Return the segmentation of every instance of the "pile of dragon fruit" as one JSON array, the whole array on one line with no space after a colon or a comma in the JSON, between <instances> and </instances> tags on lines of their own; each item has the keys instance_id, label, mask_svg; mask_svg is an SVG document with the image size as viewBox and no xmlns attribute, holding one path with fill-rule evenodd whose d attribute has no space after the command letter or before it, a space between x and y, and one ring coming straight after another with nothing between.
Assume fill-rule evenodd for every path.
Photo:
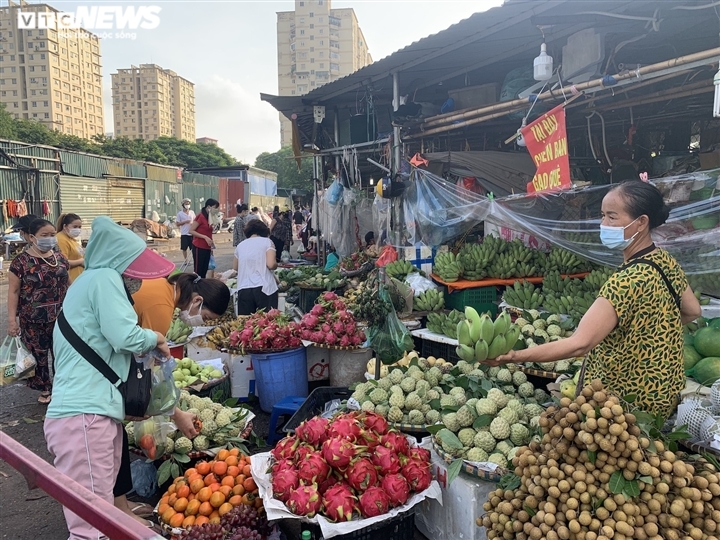
<instances>
[{"instance_id":1,"label":"pile of dragon fruit","mask_svg":"<svg viewBox=\"0 0 720 540\"><path fill-rule=\"evenodd\" d=\"M320 417L315 417L300 424L293 435L282 439L271 452L274 460L271 470L273 497L284 502L290 511L297 515L311 517L320 514L334 522L350 521L354 519L375 517L386 513L392 508L404 505L413 493L420 493L429 487L432 481L429 452L421 448L411 448L407 438L396 430L390 429L386 420L375 413L355 411L337 416L330 420Z\"/></svg>"},{"instance_id":2,"label":"pile of dragon fruit","mask_svg":"<svg viewBox=\"0 0 720 540\"><path fill-rule=\"evenodd\" d=\"M300 335L303 340L330 346L351 347L358 347L364 343L366 339L364 332L358 330L356 322L352 314L348 311L345 303L334 292L327 292L320 296L311 311L303 316L300 323Z\"/></svg>"},{"instance_id":3,"label":"pile of dragon fruit","mask_svg":"<svg viewBox=\"0 0 720 540\"><path fill-rule=\"evenodd\" d=\"M229 343L232 348L241 348L248 351L279 350L287 350L302 347L300 336L299 326L288 316L276 309L272 309L266 313L260 310L247 318L242 328L231 332L229 336Z\"/></svg>"}]
</instances>

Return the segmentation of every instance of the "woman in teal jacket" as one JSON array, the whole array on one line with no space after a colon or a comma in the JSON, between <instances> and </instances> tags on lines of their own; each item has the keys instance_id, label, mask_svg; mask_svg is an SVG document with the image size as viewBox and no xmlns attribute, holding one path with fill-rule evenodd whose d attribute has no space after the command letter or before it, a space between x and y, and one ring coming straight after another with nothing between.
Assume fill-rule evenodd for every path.
<instances>
[{"instance_id":1,"label":"woman in teal jacket","mask_svg":"<svg viewBox=\"0 0 720 540\"><path fill-rule=\"evenodd\" d=\"M173 264L147 248L145 242L132 232L117 225L109 217L101 216L94 220L85 258L86 268L69 289L63 304L63 313L75 333L96 352L123 379L127 378L133 354L141 354L157 348L169 358L170 353L164 336L157 332L140 328L137 323L137 316L130 302L130 296L139 286L142 279L165 277L175 268ZM123 427L121 422L125 419L124 402L121 393L67 341L57 325L53 333L54 344L55 374L53 396L47 411L44 429L49 451L55 456L54 464L57 469L113 505L113 490L120 465ZM64 508L65 516L71 540L98 538L101 533L75 514Z\"/></svg>"}]
</instances>

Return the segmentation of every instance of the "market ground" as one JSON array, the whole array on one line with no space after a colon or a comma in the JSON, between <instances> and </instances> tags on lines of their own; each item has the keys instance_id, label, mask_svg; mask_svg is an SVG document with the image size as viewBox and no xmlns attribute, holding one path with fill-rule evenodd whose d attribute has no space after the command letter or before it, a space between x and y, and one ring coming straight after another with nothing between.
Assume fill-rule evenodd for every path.
<instances>
[{"instance_id":1,"label":"market ground","mask_svg":"<svg viewBox=\"0 0 720 540\"><path fill-rule=\"evenodd\" d=\"M60 504L39 489L29 490L23 477L5 462L0 460L0 538L12 540L66 540L68 535ZM52 458L47 451L42 429L46 407L37 403L38 392L28 389L21 383L0 388L0 429L30 450L50 463ZM218 246L215 254L218 272L232 267L232 253L231 234L222 233L216 236ZM0 280L0 341L7 334L7 278L3 275ZM172 261L178 264L182 262L182 254L177 249L177 240L154 246ZM265 439L268 431L268 416L255 407L257 416L254 424L256 433Z\"/></svg>"}]
</instances>

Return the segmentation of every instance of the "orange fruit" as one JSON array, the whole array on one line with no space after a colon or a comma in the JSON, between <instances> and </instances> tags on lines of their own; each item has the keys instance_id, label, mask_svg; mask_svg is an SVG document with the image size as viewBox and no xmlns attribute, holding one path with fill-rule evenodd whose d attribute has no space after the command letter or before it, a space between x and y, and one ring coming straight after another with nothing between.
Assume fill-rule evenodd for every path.
<instances>
[{"instance_id":1,"label":"orange fruit","mask_svg":"<svg viewBox=\"0 0 720 540\"><path fill-rule=\"evenodd\" d=\"M190 493L187 498L189 502L190 501L191 501L195 499L195 494L191 493Z\"/></svg>"},{"instance_id":2,"label":"orange fruit","mask_svg":"<svg viewBox=\"0 0 720 540\"><path fill-rule=\"evenodd\" d=\"M232 510L233 506L233 505L228 502L226 502L221 505L218 510L219 515L222 516L224 515L231 510Z\"/></svg>"},{"instance_id":3,"label":"orange fruit","mask_svg":"<svg viewBox=\"0 0 720 540\"><path fill-rule=\"evenodd\" d=\"M204 477L197 472L188 477L188 482L191 486L194 481L199 480L197 479L203 480Z\"/></svg>"},{"instance_id":4,"label":"orange fruit","mask_svg":"<svg viewBox=\"0 0 720 540\"><path fill-rule=\"evenodd\" d=\"M195 468L197 472L198 473L204 477L205 476L209 473L211 469L211 464L206 461L199 461L198 463L197 461Z\"/></svg>"},{"instance_id":5,"label":"orange fruit","mask_svg":"<svg viewBox=\"0 0 720 540\"><path fill-rule=\"evenodd\" d=\"M193 467L194 468L190 468L185 471L184 476L187 479L194 474L198 473L197 472L197 470Z\"/></svg>"},{"instance_id":6,"label":"orange fruit","mask_svg":"<svg viewBox=\"0 0 720 540\"><path fill-rule=\"evenodd\" d=\"M202 478L200 478L195 480L191 483L190 488L191 492L196 494L205 486L204 482Z\"/></svg>"},{"instance_id":7,"label":"orange fruit","mask_svg":"<svg viewBox=\"0 0 720 540\"><path fill-rule=\"evenodd\" d=\"M239 460L237 456L230 455L226 458L225 462L229 467L231 466L235 466L238 464Z\"/></svg>"},{"instance_id":8,"label":"orange fruit","mask_svg":"<svg viewBox=\"0 0 720 540\"><path fill-rule=\"evenodd\" d=\"M219 515L215 515L217 516L210 517L209 522L211 524L220 524L221 520L220 516Z\"/></svg>"},{"instance_id":9,"label":"orange fruit","mask_svg":"<svg viewBox=\"0 0 720 540\"><path fill-rule=\"evenodd\" d=\"M178 498L176 494L174 493L169 497L168 502L168 504L173 507Z\"/></svg>"},{"instance_id":10,"label":"orange fruit","mask_svg":"<svg viewBox=\"0 0 720 540\"><path fill-rule=\"evenodd\" d=\"M172 508L168 508L163 513L161 517L164 522L169 524L171 519L176 513L174 509Z\"/></svg>"},{"instance_id":11,"label":"orange fruit","mask_svg":"<svg viewBox=\"0 0 720 540\"><path fill-rule=\"evenodd\" d=\"M242 472L244 475L248 477L251 476L251 468L250 464L248 464L243 467Z\"/></svg>"},{"instance_id":12,"label":"orange fruit","mask_svg":"<svg viewBox=\"0 0 720 540\"><path fill-rule=\"evenodd\" d=\"M211 472L204 477L204 482L206 486L208 486L218 481L217 477Z\"/></svg>"},{"instance_id":13,"label":"orange fruit","mask_svg":"<svg viewBox=\"0 0 720 540\"><path fill-rule=\"evenodd\" d=\"M232 488L229 486L221 486L218 491L224 495L226 499L231 496L232 492Z\"/></svg>"},{"instance_id":14,"label":"orange fruit","mask_svg":"<svg viewBox=\"0 0 720 540\"><path fill-rule=\"evenodd\" d=\"M160 499L159 503L162 504L167 504L169 497L170 496L166 494Z\"/></svg>"},{"instance_id":15,"label":"orange fruit","mask_svg":"<svg viewBox=\"0 0 720 540\"><path fill-rule=\"evenodd\" d=\"M167 491L168 495L170 495L174 494L177 488L177 484L173 484L169 486Z\"/></svg>"},{"instance_id":16,"label":"orange fruit","mask_svg":"<svg viewBox=\"0 0 720 540\"><path fill-rule=\"evenodd\" d=\"M225 449L223 449L218 452L216 456L216 460L220 461L224 461L230 454L229 450Z\"/></svg>"},{"instance_id":17,"label":"orange fruit","mask_svg":"<svg viewBox=\"0 0 720 540\"><path fill-rule=\"evenodd\" d=\"M242 503L246 505L253 505L256 498L255 494L250 493L246 493L242 498Z\"/></svg>"},{"instance_id":18,"label":"orange fruit","mask_svg":"<svg viewBox=\"0 0 720 540\"><path fill-rule=\"evenodd\" d=\"M240 453L239 449L237 448L233 448L228 451L230 456L233 456L238 457Z\"/></svg>"},{"instance_id":19,"label":"orange fruit","mask_svg":"<svg viewBox=\"0 0 720 540\"><path fill-rule=\"evenodd\" d=\"M251 462L251 456L247 455L249 456L244 456L245 462L246 460L249 465Z\"/></svg>"},{"instance_id":20,"label":"orange fruit","mask_svg":"<svg viewBox=\"0 0 720 540\"><path fill-rule=\"evenodd\" d=\"M232 476L227 475L223 478L220 485L225 486L234 487L235 483L235 478Z\"/></svg>"},{"instance_id":21,"label":"orange fruit","mask_svg":"<svg viewBox=\"0 0 720 540\"><path fill-rule=\"evenodd\" d=\"M197 494L197 498L200 502L204 502L209 501L210 497L212 494L212 490L208 487L203 487Z\"/></svg>"},{"instance_id":22,"label":"orange fruit","mask_svg":"<svg viewBox=\"0 0 720 540\"><path fill-rule=\"evenodd\" d=\"M221 486L221 484L217 482L215 482L209 486L211 490L213 493L219 490Z\"/></svg>"},{"instance_id":23,"label":"orange fruit","mask_svg":"<svg viewBox=\"0 0 720 540\"><path fill-rule=\"evenodd\" d=\"M168 523L171 527L180 527L182 524L185 518L184 514L180 513L175 513L172 517Z\"/></svg>"},{"instance_id":24,"label":"orange fruit","mask_svg":"<svg viewBox=\"0 0 720 540\"><path fill-rule=\"evenodd\" d=\"M243 487L244 486L246 490L251 492L256 490L257 486L253 478L252 477L248 477L243 483Z\"/></svg>"},{"instance_id":25,"label":"orange fruit","mask_svg":"<svg viewBox=\"0 0 720 540\"><path fill-rule=\"evenodd\" d=\"M186 498L190 495L191 491L191 489L188 485L184 485L179 488L178 489L176 493L177 493L178 498Z\"/></svg>"},{"instance_id":26,"label":"orange fruit","mask_svg":"<svg viewBox=\"0 0 720 540\"><path fill-rule=\"evenodd\" d=\"M229 465L227 471L226 476L233 477L233 478L237 476L241 473L241 469L237 466L233 465Z\"/></svg>"},{"instance_id":27,"label":"orange fruit","mask_svg":"<svg viewBox=\"0 0 720 540\"><path fill-rule=\"evenodd\" d=\"M165 511L166 511L171 507L166 503L161 503L158 507L158 515L162 516L163 515Z\"/></svg>"},{"instance_id":28,"label":"orange fruit","mask_svg":"<svg viewBox=\"0 0 720 540\"><path fill-rule=\"evenodd\" d=\"M233 507L242 504L242 496L237 494L233 494L228 501Z\"/></svg>"},{"instance_id":29,"label":"orange fruit","mask_svg":"<svg viewBox=\"0 0 720 540\"><path fill-rule=\"evenodd\" d=\"M216 492L211 495L209 503L215 508L219 508L225 501L225 495L219 492Z\"/></svg>"},{"instance_id":30,"label":"orange fruit","mask_svg":"<svg viewBox=\"0 0 720 540\"><path fill-rule=\"evenodd\" d=\"M231 492L235 495L237 495L242 496L245 492L244 486L241 484L236 484Z\"/></svg>"},{"instance_id":31,"label":"orange fruit","mask_svg":"<svg viewBox=\"0 0 720 540\"><path fill-rule=\"evenodd\" d=\"M186 529L193 526L195 522L195 516L191 515L186 517L185 518L182 522L181 527Z\"/></svg>"},{"instance_id":32,"label":"orange fruit","mask_svg":"<svg viewBox=\"0 0 720 540\"><path fill-rule=\"evenodd\" d=\"M208 516L213 512L213 508L212 505L208 502L204 502L200 505L199 510L199 514L202 516Z\"/></svg>"},{"instance_id":33,"label":"orange fruit","mask_svg":"<svg viewBox=\"0 0 720 540\"><path fill-rule=\"evenodd\" d=\"M194 526L200 526L209 523L209 519L205 516L203 515L199 515L195 520Z\"/></svg>"},{"instance_id":34,"label":"orange fruit","mask_svg":"<svg viewBox=\"0 0 720 540\"><path fill-rule=\"evenodd\" d=\"M261 497L257 497L254 502L254 507L257 509L259 509L263 507L263 500Z\"/></svg>"},{"instance_id":35,"label":"orange fruit","mask_svg":"<svg viewBox=\"0 0 720 540\"><path fill-rule=\"evenodd\" d=\"M180 513L184 513L187 507L189 502L187 498L181 497L183 498L178 498L176 502L173 507L175 511L179 512Z\"/></svg>"},{"instance_id":36,"label":"orange fruit","mask_svg":"<svg viewBox=\"0 0 720 540\"><path fill-rule=\"evenodd\" d=\"M213 473L219 477L221 477L225 475L227 471L228 465L223 461L219 461L215 462L212 468Z\"/></svg>"},{"instance_id":37,"label":"orange fruit","mask_svg":"<svg viewBox=\"0 0 720 540\"><path fill-rule=\"evenodd\" d=\"M236 478L236 485L242 485L247 477L243 474L239 474Z\"/></svg>"},{"instance_id":38,"label":"orange fruit","mask_svg":"<svg viewBox=\"0 0 720 540\"><path fill-rule=\"evenodd\" d=\"M189 502L186 509L185 510L185 515L188 516L193 516L197 514L198 514L201 503L199 500L196 499Z\"/></svg>"}]
</instances>

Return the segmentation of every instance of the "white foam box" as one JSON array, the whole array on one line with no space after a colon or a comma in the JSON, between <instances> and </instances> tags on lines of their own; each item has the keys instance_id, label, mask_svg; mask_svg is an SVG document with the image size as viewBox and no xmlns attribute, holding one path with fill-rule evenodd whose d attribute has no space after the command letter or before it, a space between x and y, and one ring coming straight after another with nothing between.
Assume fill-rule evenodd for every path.
<instances>
[{"instance_id":1,"label":"white foam box","mask_svg":"<svg viewBox=\"0 0 720 540\"><path fill-rule=\"evenodd\" d=\"M329 378L329 362L331 350L312 346L308 346L306 349L307 364L308 370L308 381L310 382L330 379Z\"/></svg>"},{"instance_id":2,"label":"white foam box","mask_svg":"<svg viewBox=\"0 0 720 540\"><path fill-rule=\"evenodd\" d=\"M186 347L186 355L197 362L199 361L220 358L227 364L230 360L230 354L226 352L222 352L216 349L209 347L200 345L193 340L191 340Z\"/></svg>"},{"instance_id":3,"label":"white foam box","mask_svg":"<svg viewBox=\"0 0 720 540\"><path fill-rule=\"evenodd\" d=\"M228 364L230 373L231 383L231 396L240 400L246 400L250 394L256 395L255 384L255 374L250 356L234 355L230 355Z\"/></svg>"},{"instance_id":4,"label":"white foam box","mask_svg":"<svg viewBox=\"0 0 720 540\"><path fill-rule=\"evenodd\" d=\"M279 293L278 298L278 310L282 312L285 312L286 308L286 303L287 293Z\"/></svg>"},{"instance_id":5,"label":"white foam box","mask_svg":"<svg viewBox=\"0 0 720 540\"><path fill-rule=\"evenodd\" d=\"M433 540L486 540L486 528L476 526L476 519L485 513L483 506L487 499L489 493L496 489L496 484L462 473L455 478L451 484L447 486L447 464L432 450L432 471L442 490L442 504L433 499L426 499L417 507L415 515L415 524L418 530L426 537Z\"/></svg>"}]
</instances>

